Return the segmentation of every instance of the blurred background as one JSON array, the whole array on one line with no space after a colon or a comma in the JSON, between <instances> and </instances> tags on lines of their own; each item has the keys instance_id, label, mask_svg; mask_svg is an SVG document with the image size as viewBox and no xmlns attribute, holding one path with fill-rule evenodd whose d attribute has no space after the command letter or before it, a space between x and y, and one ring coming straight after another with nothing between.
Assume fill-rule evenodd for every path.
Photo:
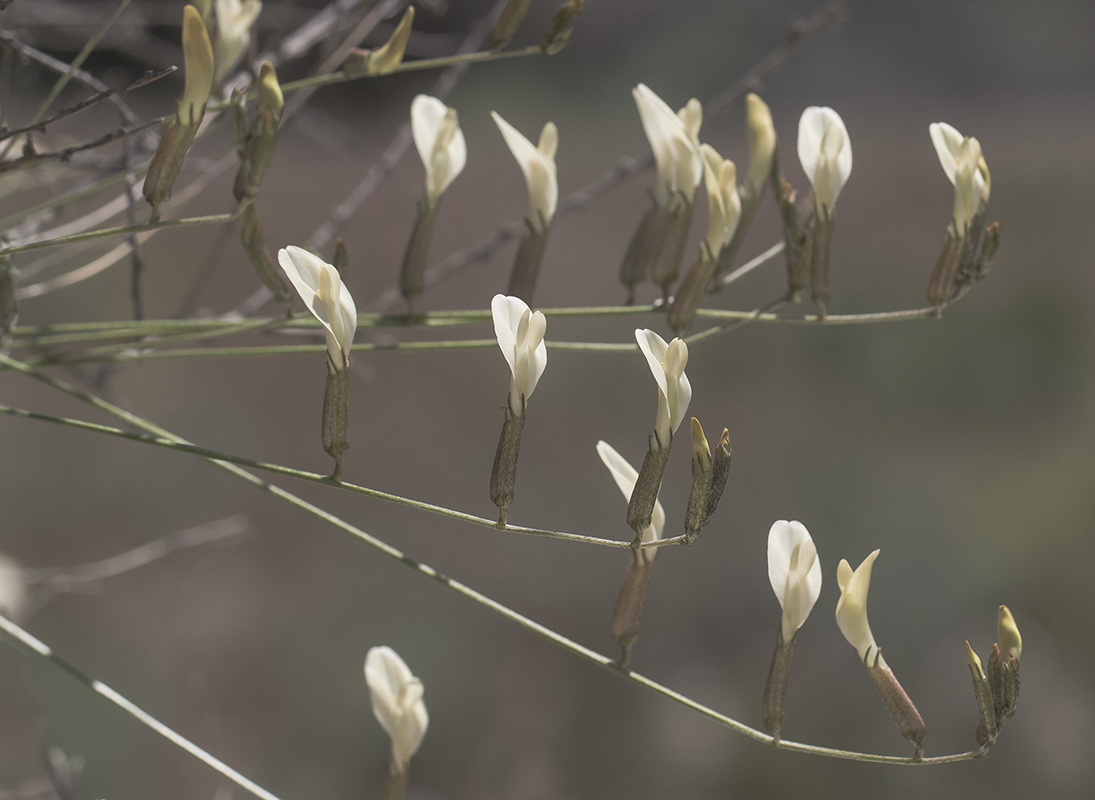
<instances>
[{"instance_id":1,"label":"blurred background","mask_svg":"<svg viewBox=\"0 0 1095 800\"><path fill-rule=\"evenodd\" d=\"M753 323L691 350L692 413L714 434L728 426L734 453L730 482L715 518L692 549L668 549L658 558L632 668L756 728L780 612L766 573L766 533L775 519L800 519L814 535L825 576L820 601L798 637L783 736L820 745L902 755L909 752L834 621L836 564L880 548L868 604L875 637L928 724L927 756L974 749L977 714L962 640L987 656L1001 602L1012 608L1025 640L1020 708L988 760L921 769L853 763L773 751L571 655L310 517L192 457L23 420L0 418L0 552L31 569L92 563L179 531L245 514L247 535L186 550L48 602L25 625L58 652L285 800L379 796L390 745L372 716L361 666L370 646L390 644L424 682L431 727L411 767L410 798L888 798L1090 797L1095 789L1092 565L1095 553L1091 188L1095 175L1095 6L1080 1L1041 2L853 2L839 28L825 31L759 89L774 113L786 178L806 187L792 146L803 107L828 104L845 119L856 158L833 237L831 314L920 308L954 200L926 131L940 119L980 139L994 180L989 219L1001 221L1002 243L989 277L941 319L843 328ZM601 174L619 155L649 152L629 89L643 81L674 107L718 94L785 39L793 21L818 11L821 0L722 3L708 0L590 1L562 54L474 66L450 96L468 141L468 166L441 202L430 263L475 243L526 209L524 181L487 112L494 109L532 138L549 118L559 126L559 189L565 194ZM358 354L345 480L491 517L488 482L510 376L499 351ZM638 465L656 412L656 389L638 353L554 352L528 412L512 523L628 539L624 501L593 448L603 438ZM54 747L76 768L72 797L240 798L243 792L51 666L0 650L0 797L51 797L42 752ZM273 480L508 606L600 652L617 655L607 625L629 556L621 551L499 533L317 486ZM324 358L308 356L142 362L109 372L55 370L182 436L222 451L322 472L330 467L319 440ZM285 129L258 203L271 248L303 243L376 162L436 74L427 71L323 88ZM616 270L654 182L649 169L553 225L536 298L541 307L622 303ZM226 313L259 285L233 232L202 228L160 233L143 245L146 316L172 317L203 267L213 272L194 303L199 313ZM395 282L424 176L413 148L342 231L350 257L348 284L362 310ZM112 86L177 60L179 2L135 2L86 68ZM108 14L114 3L15 2L0 23L67 62ZM20 325L130 317L128 261L90 280L22 303ZM426 291L425 309L483 308L506 284L515 243ZM449 54L491 3L451 1L444 17L420 7L412 53ZM0 403L116 424L56 392L10 372L0 375ZM631 342L635 326L669 329L658 315L549 323L549 339ZM709 302L746 311L778 297L787 281L780 257ZM48 90L54 76L16 57L5 120L21 125ZM743 166L746 152L742 102L706 119L700 137ZM267 3L256 30L260 51L303 23L323 2ZM689 452L676 447L661 491L672 534L682 521L689 483ZM128 98L143 119L169 112L183 82L173 76ZM748 259L779 240L778 216L769 192L741 252ZM101 105L50 134L75 140L117 127L117 112ZM232 211L231 172L178 214ZM535 0L514 45L536 44L557 4ZM231 150L228 131L217 130L191 152L190 171ZM5 216L50 196L47 182L2 201ZM391 329L361 331L359 342L434 337ZM313 51L280 72L283 80L306 76L322 55ZM114 240L51 269L61 273L116 245ZM438 336L489 337L485 324ZM102 196L68 211L61 223L97 207ZM707 223L698 211L689 256ZM58 105L87 96L72 86Z\"/></svg>"}]
</instances>

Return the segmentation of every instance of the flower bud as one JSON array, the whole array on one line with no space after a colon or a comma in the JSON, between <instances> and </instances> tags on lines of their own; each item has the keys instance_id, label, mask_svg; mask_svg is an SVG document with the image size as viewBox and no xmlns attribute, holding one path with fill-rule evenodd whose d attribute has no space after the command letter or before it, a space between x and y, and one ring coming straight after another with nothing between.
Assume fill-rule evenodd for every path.
<instances>
[{"instance_id":1,"label":"flower bud","mask_svg":"<svg viewBox=\"0 0 1095 800\"><path fill-rule=\"evenodd\" d=\"M981 718L976 733L976 737L979 744L984 745L995 740L998 731L995 710L995 706L991 688L980 659L967 641L967 659L973 681L975 695Z\"/></svg>"},{"instance_id":2,"label":"flower bud","mask_svg":"<svg viewBox=\"0 0 1095 800\"><path fill-rule=\"evenodd\" d=\"M705 525L709 521L716 509L724 492L728 479L731 460L731 450L728 429L724 428L716 447L712 463L712 470L711 483L706 510Z\"/></svg>"},{"instance_id":3,"label":"flower bud","mask_svg":"<svg viewBox=\"0 0 1095 800\"><path fill-rule=\"evenodd\" d=\"M256 113L252 119L240 153L241 163L235 182L234 193L238 201L255 198L271 162L284 104L283 96L274 67L265 60L261 65L258 85Z\"/></svg>"},{"instance_id":4,"label":"flower bud","mask_svg":"<svg viewBox=\"0 0 1095 800\"><path fill-rule=\"evenodd\" d=\"M530 0L508 0L490 33L491 51L497 52L505 48L509 43L524 19L530 4Z\"/></svg>"},{"instance_id":5,"label":"flower bud","mask_svg":"<svg viewBox=\"0 0 1095 800\"><path fill-rule=\"evenodd\" d=\"M708 519L707 510L711 490L712 476L712 459L710 449L700 423L696 418L691 417L691 434L693 455L692 464L692 483L685 516L685 544L691 545L702 530Z\"/></svg>"},{"instance_id":6,"label":"flower bud","mask_svg":"<svg viewBox=\"0 0 1095 800\"><path fill-rule=\"evenodd\" d=\"M176 115L163 126L160 143L147 171L143 187L143 195L152 207L152 219L158 219L160 206L168 200L186 154L203 119L213 80L214 62L212 47L200 13L191 4L183 8L182 43L185 62L185 89L176 107Z\"/></svg>"},{"instance_id":7,"label":"flower bud","mask_svg":"<svg viewBox=\"0 0 1095 800\"><path fill-rule=\"evenodd\" d=\"M10 255L0 257L0 334L5 334L16 324L18 316L18 307L14 284L15 269Z\"/></svg>"},{"instance_id":8,"label":"flower bud","mask_svg":"<svg viewBox=\"0 0 1095 800\"><path fill-rule=\"evenodd\" d=\"M248 204L244 212L241 229L241 241L251 263L263 284L269 289L279 303L288 303L291 297L286 284L268 256L262 228L254 204Z\"/></svg>"},{"instance_id":9,"label":"flower bud","mask_svg":"<svg viewBox=\"0 0 1095 800\"><path fill-rule=\"evenodd\" d=\"M555 13L541 42L541 48L546 55L554 55L563 49L569 41L572 31L571 25L575 17L580 14L584 6L584 0L566 0Z\"/></svg>"},{"instance_id":10,"label":"flower bud","mask_svg":"<svg viewBox=\"0 0 1095 800\"><path fill-rule=\"evenodd\" d=\"M1000 226L999 222L995 222L986 229L976 267L975 278L979 280L985 277L988 273L994 256L999 244L1000 234Z\"/></svg>"},{"instance_id":11,"label":"flower bud","mask_svg":"<svg viewBox=\"0 0 1095 800\"><path fill-rule=\"evenodd\" d=\"M1001 604L998 615L998 643L1003 653L1018 661L1022 651L1022 640L1013 616L1007 606Z\"/></svg>"},{"instance_id":12,"label":"flower bud","mask_svg":"<svg viewBox=\"0 0 1095 800\"><path fill-rule=\"evenodd\" d=\"M770 109L758 95L749 92L746 96L746 113L750 158L748 171L744 187L752 198L759 199L768 181L777 140Z\"/></svg>"},{"instance_id":13,"label":"flower bud","mask_svg":"<svg viewBox=\"0 0 1095 800\"><path fill-rule=\"evenodd\" d=\"M414 20L414 8L408 4L403 16L388 41L378 49L370 50L357 48L352 51L343 64L343 68L347 75L355 78L359 77L383 75L399 67L402 63Z\"/></svg>"}]
</instances>

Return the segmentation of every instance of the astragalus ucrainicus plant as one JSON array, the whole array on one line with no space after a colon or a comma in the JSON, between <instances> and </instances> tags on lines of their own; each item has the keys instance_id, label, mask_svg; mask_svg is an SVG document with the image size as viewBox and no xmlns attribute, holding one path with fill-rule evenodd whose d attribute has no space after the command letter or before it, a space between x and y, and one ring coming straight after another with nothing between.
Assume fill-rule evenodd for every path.
<instances>
[{"instance_id":1,"label":"astragalus ucrainicus plant","mask_svg":"<svg viewBox=\"0 0 1095 800\"><path fill-rule=\"evenodd\" d=\"M968 710L977 748L946 755L925 756L926 722L883 656L866 616L876 549L856 568L833 557L844 534L830 522L817 524L780 519L765 531L749 523L752 497L730 496L731 441L754 424L744 388L727 397L719 363L700 359L728 341L721 335L745 325L796 324L809 336L833 326L938 317L987 275L999 242L999 224L987 224L991 180L980 142L941 122L929 124L929 138L955 194L938 213L950 216L943 253L923 270L930 305L894 312L833 313L863 291L837 265L847 254L834 234L837 202L851 179L852 140L841 114L827 106L808 106L790 126L758 94L762 78L835 18L830 6L799 27L795 39L715 107L733 107L745 123L730 125L686 92L655 94L659 76L634 73L632 126L651 150L581 187L556 162L586 144L574 115L562 107L541 107L533 133L505 93L480 106L450 92L472 64L562 55L581 22L582 0L563 2L537 44L516 48L536 3L501 0L449 54L423 58L422 49L453 44L415 21L444 4L377 3L372 12L344 0L317 11L276 41L265 26L275 2L209 0L173 9L184 83L179 99L147 121L123 99L169 71L113 88L86 72L85 54L60 66L13 31L0 31L3 47L85 86L83 107L53 109L53 92L38 114L0 136L23 144L0 161L0 186L9 194L30 191L14 177L35 171L53 197L8 217L0 256L0 393L29 378L95 409L94 421L3 405L3 414L192 455L356 540L564 650L761 743L789 752L887 764L941 764L985 757L1018 706L1021 636L1011 611L999 605L997 643L984 662L966 642L974 692ZM712 537L733 538L757 557L734 568L769 580L780 610L766 597L777 638L766 683L726 674L736 690L748 689L758 729L633 671L643 611L680 587L653 580L655 561L699 559ZM433 556L414 538L397 550L375 503L344 519L317 500L337 491L411 509L425 531L437 517L507 535L541 537L547 546L627 550L627 567L614 603L586 609L620 654L612 658L427 565ZM281 386L302 386L315 401L305 409L274 393L279 422L271 437L306 430L311 445L295 452L300 464L323 458L313 436L335 464L319 472L228 452L230 444L189 441L148 419L109 386L122 365L172 359L273 357L293 354L312 360L264 362ZM400 95L401 127L384 155L347 197L330 197L333 208L310 238L292 235L273 204L286 189L276 171L310 96L324 86L443 69L438 85ZM0 553L0 640L54 665L247 793L278 800L254 762L241 771L66 660L28 630L40 606L58 593L85 591L176 550L217 540L192 535L70 575L26 568L23 555ZM808 715L795 712L794 674L821 686L826 678L803 628L819 600L837 610L805 628L848 640L912 752L890 755L802 743L783 736ZM391 647L373 645L364 656L369 703L391 746L382 797L449 795L447 787L416 787L430 753L423 683ZM157 274L144 242L174 228L187 255L210 246L252 265L246 298L221 293L203 310L180 294L179 309L144 318L142 277ZM574 253L563 218L645 170L630 192L650 195L636 230L629 219L613 259L583 262L588 286L551 272ZM467 253L439 256L434 231L489 213L491 198L453 197L490 163L520 199L515 221ZM384 203L407 224L357 251L337 239L413 145L413 197ZM83 322L70 305L20 305L85 280L115 264L130 265L125 295L134 313ZM419 351L443 351L453 374L405 403L392 399L406 388L370 376L366 353L410 359ZM387 471L369 444L379 429L403 431L406 458L421 466L421 491L414 498L357 483ZM580 490L610 497L619 530L593 522L574 533L522 506L526 492L552 495L561 517ZM514 238L511 269L467 308L453 308L438 280L489 257ZM544 468L544 439L589 445L600 435L613 439L627 458L602 439L595 448L626 504L605 480L589 488L574 474ZM60 120L106 102L119 104L124 124L109 134L47 150L46 138ZM485 734L450 712L461 687L432 677L447 669L439 656L411 659L430 683L434 725L469 738ZM439 422L441 411L467 403L502 414L502 433L479 451ZM578 358L588 359L581 389L614 395L607 408L560 400L566 391L541 390L518 484L518 464L530 401L545 372L551 349L553 368L544 386L575 387ZM788 270L772 303L735 309L737 282L783 252ZM473 475L480 489L465 501L475 514L432 501L431 475ZM738 259L754 221L767 217L781 239L752 261ZM619 318L632 333L597 342L579 322ZM416 656L436 645L425 618L400 633ZM395 602L356 609L362 620L405 620L409 611ZM46 249L81 261L58 276L37 278ZM76 196L98 198L99 208L49 228ZM619 305L596 305L594 285L607 274ZM219 160L198 151L230 130L232 145ZM489 350L492 379L475 380L474 350ZM307 500L273 482L289 478L317 484ZM739 449L734 475L757 469L757 452ZM612 422L630 430L628 437L575 431ZM294 80L303 52L320 50L311 75ZM305 216L313 199L290 188L292 215ZM534 307L533 296L567 291L562 307ZM639 401L624 390L624 372L647 382ZM120 241L115 252L84 256L98 240ZM316 371L321 352L327 367L321 414ZM199 248L196 238L211 225L225 235ZM793 311L808 286L815 313ZM804 507L788 483L786 516ZM703 609L708 618L733 618L737 608ZM197 268L198 296L217 272ZM181 213L196 197L208 201L204 214ZM775 450L788 462L805 456L785 443ZM432 432L425 450L409 445L424 427ZM113 160L98 149L122 140L125 148ZM482 675L498 678L491 654L483 654ZM800 164L796 190L780 165ZM136 486L125 486L125 497L154 503ZM665 622L648 611L643 636ZM101 21L105 35L129 3ZM376 794L380 781L372 774L360 794ZM359 444L347 460L351 420ZM477 325L478 339L448 334ZM128 224L108 227L103 223L124 212ZM874 593L895 591L879 575ZM615 592L617 572L602 576ZM394 288L373 294L379 280Z\"/></svg>"}]
</instances>

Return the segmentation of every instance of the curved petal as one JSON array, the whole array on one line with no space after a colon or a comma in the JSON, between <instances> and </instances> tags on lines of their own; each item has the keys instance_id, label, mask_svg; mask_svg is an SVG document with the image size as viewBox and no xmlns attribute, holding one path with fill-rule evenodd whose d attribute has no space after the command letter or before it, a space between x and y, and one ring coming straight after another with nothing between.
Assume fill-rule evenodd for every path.
<instances>
[{"instance_id":1,"label":"curved petal","mask_svg":"<svg viewBox=\"0 0 1095 800\"><path fill-rule=\"evenodd\" d=\"M688 123L645 85L640 83L633 91L643 127L649 141L657 163L658 179L655 192L656 201L663 207L668 207L675 193L682 191L690 202L703 174L703 166L697 143L693 142L690 130L694 129L697 135L702 116L691 103L683 111Z\"/></svg>"},{"instance_id":2,"label":"curved petal","mask_svg":"<svg viewBox=\"0 0 1095 800\"><path fill-rule=\"evenodd\" d=\"M492 116L525 177L530 197L530 210L529 221L537 231L542 231L542 227L550 223L556 210L558 198L558 188L554 158L543 152L493 110ZM540 135L547 149L552 149L552 140L557 147L557 131L552 135L553 123L548 123Z\"/></svg>"},{"instance_id":3,"label":"curved petal","mask_svg":"<svg viewBox=\"0 0 1095 800\"><path fill-rule=\"evenodd\" d=\"M419 748L427 731L428 725L428 715L424 704L419 698L403 715L400 720L397 735L393 737L393 760L404 770L412 757Z\"/></svg>"},{"instance_id":4,"label":"curved petal","mask_svg":"<svg viewBox=\"0 0 1095 800\"><path fill-rule=\"evenodd\" d=\"M851 173L852 165L852 153L849 136L841 117L831 108L814 106L806 108L800 118L797 148L802 167L818 195L825 194L824 203L829 206L835 201Z\"/></svg>"},{"instance_id":5,"label":"curved petal","mask_svg":"<svg viewBox=\"0 0 1095 800\"><path fill-rule=\"evenodd\" d=\"M677 392L676 407L672 416L671 424L673 433L677 430L687 414L688 409L692 396L692 388L687 375L682 372L677 383Z\"/></svg>"},{"instance_id":6,"label":"curved petal","mask_svg":"<svg viewBox=\"0 0 1095 800\"><path fill-rule=\"evenodd\" d=\"M866 605L873 565L880 551L875 549L853 572L847 560L842 560L838 568L838 584L842 592L836 610L836 621L847 641L855 647L860 658L865 663L877 653L878 648L870 628L867 615Z\"/></svg>"},{"instance_id":7,"label":"curved petal","mask_svg":"<svg viewBox=\"0 0 1095 800\"><path fill-rule=\"evenodd\" d=\"M811 612L820 593L820 577L815 586L810 583L809 576L816 569L820 576L820 565L815 544L810 538L796 546L791 555L786 585L784 611L781 624L784 641L789 641L804 623Z\"/></svg>"},{"instance_id":8,"label":"curved petal","mask_svg":"<svg viewBox=\"0 0 1095 800\"><path fill-rule=\"evenodd\" d=\"M510 368L512 375L516 376L517 369L516 350L517 343L516 334L522 315L530 309L520 298L499 294L494 296L491 304L493 321L496 335L500 349Z\"/></svg>"},{"instance_id":9,"label":"curved petal","mask_svg":"<svg viewBox=\"0 0 1095 800\"><path fill-rule=\"evenodd\" d=\"M544 339L546 332L546 317L540 310L532 313L530 320L528 337L529 361L528 386L525 395L526 399L532 395L546 367L547 361L547 351Z\"/></svg>"},{"instance_id":10,"label":"curved petal","mask_svg":"<svg viewBox=\"0 0 1095 800\"><path fill-rule=\"evenodd\" d=\"M781 608L785 608L785 592L791 557L795 547L810 539L810 534L803 524L797 521L778 520L770 527L767 552L768 562L768 572L771 586L780 604Z\"/></svg>"},{"instance_id":11,"label":"curved petal","mask_svg":"<svg viewBox=\"0 0 1095 800\"><path fill-rule=\"evenodd\" d=\"M929 134L942 167L949 181L954 185L958 152L963 138L962 134L949 124L942 122L937 122L929 125Z\"/></svg>"},{"instance_id":12,"label":"curved petal","mask_svg":"<svg viewBox=\"0 0 1095 800\"><path fill-rule=\"evenodd\" d=\"M279 251L278 260L283 270L311 313L322 323L328 334L328 350L335 367L341 369L344 365L344 356L348 355L357 324L356 308L348 289L342 284L334 267L313 253L296 246L289 246ZM320 289L326 280L329 291L321 296Z\"/></svg>"},{"instance_id":13,"label":"curved petal","mask_svg":"<svg viewBox=\"0 0 1095 800\"><path fill-rule=\"evenodd\" d=\"M421 160L426 168L430 169L435 144L439 128L447 110L447 106L439 99L425 94L418 94L413 100L411 106L411 123L413 139Z\"/></svg>"},{"instance_id":14,"label":"curved petal","mask_svg":"<svg viewBox=\"0 0 1095 800\"><path fill-rule=\"evenodd\" d=\"M637 343L645 358L662 394L668 396L668 388L664 365L667 356L668 344L655 332L648 329L636 329L635 334Z\"/></svg>"},{"instance_id":15,"label":"curved petal","mask_svg":"<svg viewBox=\"0 0 1095 800\"><path fill-rule=\"evenodd\" d=\"M603 440L599 440L596 446L597 452L603 463L609 471L625 499L629 501L638 477L638 472L632 465L609 444Z\"/></svg>"}]
</instances>

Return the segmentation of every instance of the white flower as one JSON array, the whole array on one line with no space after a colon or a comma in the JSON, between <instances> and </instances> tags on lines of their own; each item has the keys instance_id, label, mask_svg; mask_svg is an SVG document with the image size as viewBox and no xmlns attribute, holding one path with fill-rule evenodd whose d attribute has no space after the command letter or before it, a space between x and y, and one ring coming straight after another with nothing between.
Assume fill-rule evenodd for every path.
<instances>
[{"instance_id":1,"label":"white flower","mask_svg":"<svg viewBox=\"0 0 1095 800\"><path fill-rule=\"evenodd\" d=\"M808 617L819 596L822 584L822 573L815 546L809 533L803 524L797 521L779 520L772 525L768 538L768 572L771 585L783 610L781 622L782 640L788 643Z\"/></svg>"},{"instance_id":2,"label":"white flower","mask_svg":"<svg viewBox=\"0 0 1095 800\"><path fill-rule=\"evenodd\" d=\"M459 126L457 112L438 99L420 93L414 99L411 106L411 119L414 142L425 167L427 200L431 208L435 206L442 194L466 166L467 150L465 138Z\"/></svg>"},{"instance_id":3,"label":"white flower","mask_svg":"<svg viewBox=\"0 0 1095 800\"><path fill-rule=\"evenodd\" d=\"M703 173L703 164L699 149L698 134L702 120L702 106L693 98L686 106L676 113L659 97L643 83L632 89L643 127L655 157L658 175L654 198L661 207L669 208L680 202L679 197L691 204Z\"/></svg>"},{"instance_id":4,"label":"white flower","mask_svg":"<svg viewBox=\"0 0 1095 800\"><path fill-rule=\"evenodd\" d=\"M706 240L707 246L713 258L717 258L723 247L728 244L738 224L741 212L741 202L736 185L736 169L733 162L720 156L710 145L703 144L701 150L704 162L705 182L709 203L709 222Z\"/></svg>"},{"instance_id":5,"label":"white flower","mask_svg":"<svg viewBox=\"0 0 1095 800\"><path fill-rule=\"evenodd\" d=\"M833 109L826 107L807 107L800 118L797 148L802 167L814 189L816 204L831 216L833 207L839 194L849 177L852 167L852 151L847 131L841 118Z\"/></svg>"},{"instance_id":6,"label":"white flower","mask_svg":"<svg viewBox=\"0 0 1095 800\"><path fill-rule=\"evenodd\" d=\"M543 233L550 225L558 204L558 188L555 159L558 143L558 130L553 122L546 123L541 132L538 146L534 146L527 138L492 110L491 114L524 175L528 186L530 205L529 221L536 232Z\"/></svg>"},{"instance_id":7,"label":"white flower","mask_svg":"<svg viewBox=\"0 0 1095 800\"><path fill-rule=\"evenodd\" d=\"M635 334L637 343L645 357L658 385L659 395L655 432L657 450L670 447L671 437L685 417L692 394L690 383L684 372L688 357L687 344L677 337L668 345L658 334L648 329L636 329Z\"/></svg>"},{"instance_id":8,"label":"white flower","mask_svg":"<svg viewBox=\"0 0 1095 800\"><path fill-rule=\"evenodd\" d=\"M18 623L22 621L23 614L27 609L29 594L23 569L16 561L0 553L0 615L8 618Z\"/></svg>"},{"instance_id":9,"label":"white flower","mask_svg":"<svg viewBox=\"0 0 1095 800\"><path fill-rule=\"evenodd\" d=\"M352 297L340 278L336 269L311 252L295 246L280 249L278 256L279 263L309 310L324 325L330 364L334 370L341 370L348 365L350 351L357 325L357 311Z\"/></svg>"},{"instance_id":10,"label":"white flower","mask_svg":"<svg viewBox=\"0 0 1095 800\"><path fill-rule=\"evenodd\" d=\"M395 769L399 772L405 772L411 758L420 746L428 727L428 716L423 699L423 682L414 676L399 655L388 646L372 647L368 652L364 667L365 677L370 690L372 709L378 722L392 740L392 756Z\"/></svg>"},{"instance_id":11,"label":"white flower","mask_svg":"<svg viewBox=\"0 0 1095 800\"><path fill-rule=\"evenodd\" d=\"M526 303L517 297L498 294L492 300L491 308L498 344L511 370L511 382L509 404L511 412L516 416L523 416L525 406L547 365L547 351L544 339L546 331L546 318L541 311L532 312Z\"/></svg>"},{"instance_id":12,"label":"white flower","mask_svg":"<svg viewBox=\"0 0 1095 800\"><path fill-rule=\"evenodd\" d=\"M602 440L597 443L596 449L603 463L607 467L626 501L630 501L638 475L637 470L607 442ZM642 533L641 541L656 541L662 538L666 521L666 515L660 500L656 500L650 524ZM652 562L657 554L657 548L636 549L635 553L640 560L647 563Z\"/></svg>"},{"instance_id":13,"label":"white flower","mask_svg":"<svg viewBox=\"0 0 1095 800\"><path fill-rule=\"evenodd\" d=\"M944 171L955 188L954 220L956 232L961 236L966 233L966 227L981 207L987 204L991 185L987 179L988 169L984 161L978 139L964 136L947 123L940 122L929 125L929 133Z\"/></svg>"},{"instance_id":14,"label":"white flower","mask_svg":"<svg viewBox=\"0 0 1095 800\"><path fill-rule=\"evenodd\" d=\"M846 559L842 559L838 567L837 580L841 593L836 610L836 621L847 641L855 647L860 658L867 666L886 666L870 628L867 616L866 604L873 564L879 554L880 550L875 550L853 571Z\"/></svg>"},{"instance_id":15,"label":"white flower","mask_svg":"<svg viewBox=\"0 0 1095 800\"><path fill-rule=\"evenodd\" d=\"M215 81L221 81L239 61L244 51L250 44L250 30L262 9L262 2L258 0L216 0L217 33L215 51Z\"/></svg>"}]
</instances>

